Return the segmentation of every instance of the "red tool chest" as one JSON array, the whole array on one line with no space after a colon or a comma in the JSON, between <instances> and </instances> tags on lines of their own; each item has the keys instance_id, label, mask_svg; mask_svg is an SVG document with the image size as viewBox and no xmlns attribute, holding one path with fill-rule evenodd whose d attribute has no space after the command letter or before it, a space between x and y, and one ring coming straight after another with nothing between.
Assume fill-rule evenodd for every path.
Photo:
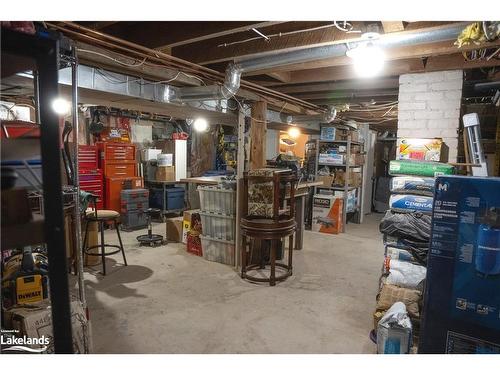
<instances>
[{"instance_id":1,"label":"red tool chest","mask_svg":"<svg viewBox=\"0 0 500 375\"><path fill-rule=\"evenodd\" d=\"M102 170L98 168L98 150L96 146L92 145L78 145L78 158L79 162L78 169L80 185L80 189L98 196L97 203L97 209L104 209L104 192L103 175Z\"/></svg>"},{"instance_id":2,"label":"red tool chest","mask_svg":"<svg viewBox=\"0 0 500 375\"><path fill-rule=\"evenodd\" d=\"M106 209L113 210L119 212L121 211L121 191L124 189L134 189L143 187L143 181L142 177L130 177L120 178L113 177L105 179L105 205Z\"/></svg>"},{"instance_id":3,"label":"red tool chest","mask_svg":"<svg viewBox=\"0 0 500 375\"><path fill-rule=\"evenodd\" d=\"M97 209L104 209L104 203L103 196L104 198L103 183L103 177L101 169L89 170L80 170L79 174L80 184L80 189L98 196L97 203Z\"/></svg>"},{"instance_id":4,"label":"red tool chest","mask_svg":"<svg viewBox=\"0 0 500 375\"><path fill-rule=\"evenodd\" d=\"M98 169L98 151L96 146L90 145L79 145L78 150L79 170L94 170Z\"/></svg>"},{"instance_id":5,"label":"red tool chest","mask_svg":"<svg viewBox=\"0 0 500 375\"><path fill-rule=\"evenodd\" d=\"M143 182L141 177L136 177L137 173L136 156L136 149L135 145L118 142L97 142L99 166L103 171L104 175L104 208L120 212L121 205L120 204L121 190L126 189L133 189L143 187Z\"/></svg>"}]
</instances>

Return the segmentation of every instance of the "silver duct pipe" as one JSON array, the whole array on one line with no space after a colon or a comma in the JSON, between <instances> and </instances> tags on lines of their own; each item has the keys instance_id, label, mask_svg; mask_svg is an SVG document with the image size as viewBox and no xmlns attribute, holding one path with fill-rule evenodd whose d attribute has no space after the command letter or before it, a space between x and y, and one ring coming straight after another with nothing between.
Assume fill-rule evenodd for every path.
<instances>
[{"instance_id":1,"label":"silver duct pipe","mask_svg":"<svg viewBox=\"0 0 500 375\"><path fill-rule=\"evenodd\" d=\"M282 115L281 117L283 121L289 124L305 123L309 122L313 122L330 123L335 119L337 112L334 106L330 106L324 114L312 115Z\"/></svg>"},{"instance_id":2,"label":"silver duct pipe","mask_svg":"<svg viewBox=\"0 0 500 375\"><path fill-rule=\"evenodd\" d=\"M251 59L241 61L237 63L237 70L243 73L256 71L281 66L308 62L311 61L344 56L347 50L365 44L367 40L361 38L346 42L345 41L326 46L313 47L284 53L267 55L262 57ZM383 48L393 48L445 41L450 40L455 40L468 23L452 24L448 27L431 30L420 31L390 34L381 35L378 39L372 40L373 44Z\"/></svg>"},{"instance_id":3,"label":"silver duct pipe","mask_svg":"<svg viewBox=\"0 0 500 375\"><path fill-rule=\"evenodd\" d=\"M313 47L284 53L279 53L229 64L226 70L225 80L223 86L215 85L205 87L187 88L178 89L178 94L174 100L182 101L198 100L198 101L229 98L236 94L240 86L240 81L242 73L282 66L335 57L340 57L345 55L348 49L355 48L366 43L366 39L360 38L347 43L343 42L326 46ZM382 48L393 48L451 40L455 40L467 23L460 23L437 29L429 30L381 35L378 39L371 41ZM317 121L329 123L335 119L336 111L334 107L330 107L325 114L288 116L282 121L290 123L299 123Z\"/></svg>"}]
</instances>

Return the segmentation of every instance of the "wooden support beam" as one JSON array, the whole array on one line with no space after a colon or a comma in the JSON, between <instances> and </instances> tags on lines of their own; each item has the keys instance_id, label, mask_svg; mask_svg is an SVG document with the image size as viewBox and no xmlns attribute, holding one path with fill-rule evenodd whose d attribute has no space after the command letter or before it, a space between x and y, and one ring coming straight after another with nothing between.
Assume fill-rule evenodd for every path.
<instances>
[{"instance_id":1,"label":"wooden support beam","mask_svg":"<svg viewBox=\"0 0 500 375\"><path fill-rule=\"evenodd\" d=\"M265 167L266 163L266 141L267 125L266 121L267 103L263 101L259 101L254 103L251 109L250 143L250 162L249 169L251 170Z\"/></svg>"},{"instance_id":2,"label":"wooden support beam","mask_svg":"<svg viewBox=\"0 0 500 375\"><path fill-rule=\"evenodd\" d=\"M378 77L384 77L397 76L402 74L444 70L463 69L469 69L487 67L500 66L500 62L498 59L466 61L460 52L459 54L437 56L429 57L424 65L424 59L411 59L390 61L386 62L384 69L379 73ZM292 71L290 84L299 85L297 84L322 83L332 81L338 81L355 80L361 83L364 82L369 85L370 80L360 80L353 68L352 64L347 66L327 67L315 69L309 69L296 71ZM276 87L279 84L269 84L268 86ZM280 91L279 86L274 89Z\"/></svg>"},{"instance_id":3,"label":"wooden support beam","mask_svg":"<svg viewBox=\"0 0 500 375\"><path fill-rule=\"evenodd\" d=\"M218 32L211 33L191 38L168 44L168 45L157 47L156 49L163 51L163 49L168 48L173 48L186 45L204 41L238 33L240 33L251 30L253 28L259 29L279 24L284 23L284 21L266 21L268 22L251 23L245 26L231 28Z\"/></svg>"},{"instance_id":4,"label":"wooden support beam","mask_svg":"<svg viewBox=\"0 0 500 375\"><path fill-rule=\"evenodd\" d=\"M287 83L290 82L291 78L291 73L288 71L282 71L278 72L272 72L268 73L269 76L283 83Z\"/></svg>"},{"instance_id":5,"label":"wooden support beam","mask_svg":"<svg viewBox=\"0 0 500 375\"><path fill-rule=\"evenodd\" d=\"M403 22L401 21L382 21L382 24L384 31L385 34L395 32L404 31L405 28Z\"/></svg>"},{"instance_id":6,"label":"wooden support beam","mask_svg":"<svg viewBox=\"0 0 500 375\"><path fill-rule=\"evenodd\" d=\"M361 79L346 81L332 82L287 86L277 86L276 89L283 93L292 94L296 94L306 92L310 93L313 92L334 91L345 90L359 90L380 89L399 88L399 78L382 78L380 79L375 79L365 80Z\"/></svg>"}]
</instances>

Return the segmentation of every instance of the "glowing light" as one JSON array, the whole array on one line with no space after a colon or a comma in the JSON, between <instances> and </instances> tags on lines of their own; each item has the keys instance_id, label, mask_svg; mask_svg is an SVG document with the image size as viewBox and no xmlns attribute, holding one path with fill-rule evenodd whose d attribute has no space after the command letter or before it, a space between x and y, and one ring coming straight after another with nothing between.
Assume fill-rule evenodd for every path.
<instances>
[{"instance_id":1,"label":"glowing light","mask_svg":"<svg viewBox=\"0 0 500 375\"><path fill-rule=\"evenodd\" d=\"M378 47L369 42L365 45L347 51L346 55L353 59L355 71L361 77L372 77L377 75L382 69L384 65L385 61L385 55L383 51Z\"/></svg>"},{"instance_id":2,"label":"glowing light","mask_svg":"<svg viewBox=\"0 0 500 375\"><path fill-rule=\"evenodd\" d=\"M194 120L193 126L195 131L200 132L205 132L208 128L208 123L206 119L202 118L198 118Z\"/></svg>"},{"instance_id":3,"label":"glowing light","mask_svg":"<svg viewBox=\"0 0 500 375\"><path fill-rule=\"evenodd\" d=\"M299 137L301 133L299 129L296 127L290 127L288 131L288 135L292 138L297 138Z\"/></svg>"},{"instance_id":4,"label":"glowing light","mask_svg":"<svg viewBox=\"0 0 500 375\"><path fill-rule=\"evenodd\" d=\"M52 103L52 107L55 112L60 115L65 115L69 113L71 108L71 104L66 100L62 98L56 98Z\"/></svg>"}]
</instances>

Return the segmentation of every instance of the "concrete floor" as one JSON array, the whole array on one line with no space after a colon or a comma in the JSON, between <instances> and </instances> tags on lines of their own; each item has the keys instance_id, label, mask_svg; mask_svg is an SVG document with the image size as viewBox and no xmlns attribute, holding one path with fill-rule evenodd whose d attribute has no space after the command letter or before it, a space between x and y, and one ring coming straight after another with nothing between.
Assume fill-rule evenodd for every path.
<instances>
[{"instance_id":1,"label":"concrete floor","mask_svg":"<svg viewBox=\"0 0 500 375\"><path fill-rule=\"evenodd\" d=\"M94 353L374 353L376 349L368 336L372 326L372 317L383 255L383 248L378 226L381 215L367 215L362 225L348 224L347 233L333 236L306 231L303 250L294 252L294 276L276 286L256 285L243 281L231 267L208 261L185 252L185 245L174 243L155 248L139 248L134 238L143 232L122 232L129 267L123 267L120 254L108 258L108 276L99 275L100 266L92 268L86 275L86 289L92 324ZM109 244L117 238L112 231L106 231L106 239ZM164 224L155 224L156 232L164 234Z\"/></svg>"}]
</instances>

